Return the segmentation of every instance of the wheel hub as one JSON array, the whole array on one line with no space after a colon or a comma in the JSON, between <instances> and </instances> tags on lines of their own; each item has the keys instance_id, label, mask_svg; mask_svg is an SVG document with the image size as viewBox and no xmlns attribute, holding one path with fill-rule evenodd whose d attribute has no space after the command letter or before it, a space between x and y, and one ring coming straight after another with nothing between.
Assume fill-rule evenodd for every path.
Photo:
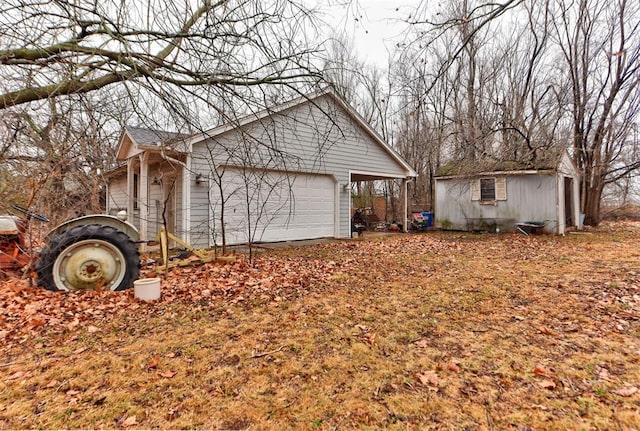
<instances>
[{"instance_id":1,"label":"wheel hub","mask_svg":"<svg viewBox=\"0 0 640 431\"><path fill-rule=\"evenodd\" d=\"M93 260L88 260L82 264L78 272L77 276L84 281L95 281L103 277L104 273L100 262Z\"/></svg>"},{"instance_id":2,"label":"wheel hub","mask_svg":"<svg viewBox=\"0 0 640 431\"><path fill-rule=\"evenodd\" d=\"M89 240L77 242L64 251L56 262L54 274L62 284L69 290L81 290L101 288L109 289L120 282L124 275L123 256L117 248L107 242Z\"/></svg>"}]
</instances>

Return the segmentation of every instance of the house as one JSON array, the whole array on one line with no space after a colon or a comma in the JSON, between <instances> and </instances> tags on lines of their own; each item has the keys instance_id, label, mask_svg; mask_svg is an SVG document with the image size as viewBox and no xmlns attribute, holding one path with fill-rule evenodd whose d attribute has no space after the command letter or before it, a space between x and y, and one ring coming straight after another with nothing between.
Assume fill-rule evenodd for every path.
<instances>
[{"instance_id":1,"label":"house","mask_svg":"<svg viewBox=\"0 0 640 431\"><path fill-rule=\"evenodd\" d=\"M307 239L328 237L351 238L350 210L352 182L394 179L403 182L406 214L406 185L417 174L400 155L386 143L360 115L331 90L324 90L226 123L207 131L186 136L179 134L128 127L122 133L116 158L124 165L108 174L107 209L110 213L127 210L129 218L140 231L142 239L154 239L162 225L195 247L210 247L215 245Z\"/></svg>"},{"instance_id":2,"label":"house","mask_svg":"<svg viewBox=\"0 0 640 431\"><path fill-rule=\"evenodd\" d=\"M564 150L556 154L551 154L535 165L521 166L510 164L509 169L494 165L494 169L487 170L478 164L467 165L467 170L449 167L449 172L440 173L435 179L435 226L447 229L502 231L512 231L524 226L544 225L544 230L549 233L564 234L568 228L579 226L579 173L568 152Z\"/></svg>"}]
</instances>

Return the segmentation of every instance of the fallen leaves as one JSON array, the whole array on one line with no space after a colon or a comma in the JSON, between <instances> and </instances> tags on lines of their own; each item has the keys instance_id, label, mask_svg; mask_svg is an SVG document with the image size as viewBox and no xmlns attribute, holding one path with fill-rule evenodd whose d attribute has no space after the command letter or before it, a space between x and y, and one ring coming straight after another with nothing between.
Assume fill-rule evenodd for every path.
<instances>
[{"instance_id":1,"label":"fallen leaves","mask_svg":"<svg viewBox=\"0 0 640 431\"><path fill-rule=\"evenodd\" d=\"M542 326L538 328L538 332L545 335L549 335L551 336L556 335L555 331L545 326Z\"/></svg>"},{"instance_id":2,"label":"fallen leaves","mask_svg":"<svg viewBox=\"0 0 640 431\"><path fill-rule=\"evenodd\" d=\"M624 387L617 389L611 390L611 393L624 397L629 397L637 393L638 392L638 388L634 386L624 386Z\"/></svg>"},{"instance_id":3,"label":"fallen leaves","mask_svg":"<svg viewBox=\"0 0 640 431\"><path fill-rule=\"evenodd\" d=\"M540 364L537 364L532 371L534 375L541 377L546 377L546 378L538 381L537 384L540 387L544 389L552 390L556 388L556 383L549 377L552 375L552 371Z\"/></svg>"},{"instance_id":4,"label":"fallen leaves","mask_svg":"<svg viewBox=\"0 0 640 431\"><path fill-rule=\"evenodd\" d=\"M435 233L375 241L340 242L257 258L255 266L241 262L174 269L168 275L160 301L150 305L134 299L131 291L75 294L53 293L30 287L18 280L0 281L0 333L10 344L2 371L6 390L2 402L20 403L25 422L11 422L12 427L63 426L53 418L65 418L70 426L177 429L190 426L194 417L203 418L202 428L224 424L269 428L263 417L303 429L322 416L327 428L374 429L394 427L420 430L436 423L455 428L490 426L496 429L600 429L633 427L639 400L638 361L629 360L640 354L636 334L640 332L640 258L635 239L628 244L602 238L585 254L576 237L477 236ZM241 417L225 422L225 414L240 405L246 406L249 419ZM115 371L86 385L89 373L109 369ZM93 424L82 411L103 416ZM210 408L212 396L219 405L215 412ZM286 422L295 414L301 417L297 423ZM96 367L96 357L109 359ZM56 340L65 340L63 347L54 346Z\"/></svg>"},{"instance_id":5,"label":"fallen leaves","mask_svg":"<svg viewBox=\"0 0 640 431\"><path fill-rule=\"evenodd\" d=\"M418 374L417 377L420 383L427 388L432 391L436 391L437 392L440 385L440 379L437 374L435 370L431 370Z\"/></svg>"},{"instance_id":6,"label":"fallen leaves","mask_svg":"<svg viewBox=\"0 0 640 431\"><path fill-rule=\"evenodd\" d=\"M551 390L556 388L556 384L553 380L547 379L545 379L538 382L538 386L539 386L544 389L548 389Z\"/></svg>"},{"instance_id":7,"label":"fallen leaves","mask_svg":"<svg viewBox=\"0 0 640 431\"><path fill-rule=\"evenodd\" d=\"M122 426L124 427L128 427L133 426L138 424L136 416L129 416L122 422Z\"/></svg>"},{"instance_id":8,"label":"fallen leaves","mask_svg":"<svg viewBox=\"0 0 640 431\"><path fill-rule=\"evenodd\" d=\"M429 347L429 345L428 341L424 339L421 339L413 343L419 348L424 349L425 349Z\"/></svg>"},{"instance_id":9,"label":"fallen leaves","mask_svg":"<svg viewBox=\"0 0 640 431\"><path fill-rule=\"evenodd\" d=\"M40 318L38 319L34 319L29 321L26 325L25 329L32 329L45 325L46 322L45 319Z\"/></svg>"},{"instance_id":10,"label":"fallen leaves","mask_svg":"<svg viewBox=\"0 0 640 431\"><path fill-rule=\"evenodd\" d=\"M532 371L535 375L541 376L545 376L550 375L550 371L546 369L543 365L539 364L537 365L536 365Z\"/></svg>"},{"instance_id":11,"label":"fallen leaves","mask_svg":"<svg viewBox=\"0 0 640 431\"><path fill-rule=\"evenodd\" d=\"M146 368L149 369L156 369L158 366L160 361L158 356L155 356L147 363Z\"/></svg>"},{"instance_id":12,"label":"fallen leaves","mask_svg":"<svg viewBox=\"0 0 640 431\"><path fill-rule=\"evenodd\" d=\"M174 378L178 371L168 370L159 370L160 362L160 356L154 355L149 362L145 365L145 369L149 371L154 370L158 376L169 379ZM164 356L167 358L175 358L175 353L170 353Z\"/></svg>"},{"instance_id":13,"label":"fallen leaves","mask_svg":"<svg viewBox=\"0 0 640 431\"><path fill-rule=\"evenodd\" d=\"M460 367L456 362L452 361L451 361L447 363L447 368L448 370L453 372L458 373L461 371Z\"/></svg>"},{"instance_id":14,"label":"fallen leaves","mask_svg":"<svg viewBox=\"0 0 640 431\"><path fill-rule=\"evenodd\" d=\"M20 343L27 339L35 337L45 330L56 332L75 331L83 326L90 335L100 332L100 321L116 317L125 312L141 314L151 312L163 304L175 302L205 302L237 304L250 301L255 301L277 306L287 298L301 295L309 285L328 280L339 266L336 262L317 259L295 258L281 258L261 254L251 266L244 255L239 255L233 262L214 262L197 266L172 269L167 277L172 281L163 285L160 304L145 304L133 297L133 289L117 292L107 290L83 292L53 292L37 287L30 286L30 280L11 278L0 280L0 334L10 343Z\"/></svg>"},{"instance_id":15,"label":"fallen leaves","mask_svg":"<svg viewBox=\"0 0 640 431\"><path fill-rule=\"evenodd\" d=\"M45 388L49 389L57 387L61 384L60 383L58 380L54 379L55 380L51 380L46 386L45 384Z\"/></svg>"},{"instance_id":16,"label":"fallen leaves","mask_svg":"<svg viewBox=\"0 0 640 431\"><path fill-rule=\"evenodd\" d=\"M169 379L174 377L177 373L176 371L158 371L157 374L161 377Z\"/></svg>"},{"instance_id":17,"label":"fallen leaves","mask_svg":"<svg viewBox=\"0 0 640 431\"><path fill-rule=\"evenodd\" d=\"M30 373L23 371L17 371L9 376L4 380L9 381L16 380L24 378L29 377Z\"/></svg>"}]
</instances>

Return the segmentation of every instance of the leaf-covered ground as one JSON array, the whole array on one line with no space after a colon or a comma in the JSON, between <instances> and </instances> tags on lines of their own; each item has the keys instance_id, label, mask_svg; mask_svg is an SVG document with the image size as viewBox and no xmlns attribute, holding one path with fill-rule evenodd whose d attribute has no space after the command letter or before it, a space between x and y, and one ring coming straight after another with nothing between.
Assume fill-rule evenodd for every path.
<instances>
[{"instance_id":1,"label":"leaf-covered ground","mask_svg":"<svg viewBox=\"0 0 640 431\"><path fill-rule=\"evenodd\" d=\"M5 340L0 349L0 428L198 429L591 430L639 430L640 426L640 224L603 225L599 230L565 236L481 235L439 232L330 243L262 253L253 266L241 258L233 264L218 263L174 270L163 282L161 301L146 303L134 299L131 291L66 294L46 292L18 279L0 280L0 333Z\"/></svg>"}]
</instances>

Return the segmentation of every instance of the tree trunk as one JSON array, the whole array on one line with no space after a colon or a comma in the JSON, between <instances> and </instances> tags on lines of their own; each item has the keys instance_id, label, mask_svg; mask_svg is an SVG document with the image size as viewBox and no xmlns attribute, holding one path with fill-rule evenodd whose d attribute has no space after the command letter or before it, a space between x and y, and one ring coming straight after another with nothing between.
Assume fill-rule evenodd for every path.
<instances>
[{"instance_id":1,"label":"tree trunk","mask_svg":"<svg viewBox=\"0 0 640 431\"><path fill-rule=\"evenodd\" d=\"M598 226L600 219L600 207L603 188L602 180L599 178L595 178L591 183L586 185L585 189L584 204L584 209L583 209L585 216L584 224L592 226Z\"/></svg>"}]
</instances>

